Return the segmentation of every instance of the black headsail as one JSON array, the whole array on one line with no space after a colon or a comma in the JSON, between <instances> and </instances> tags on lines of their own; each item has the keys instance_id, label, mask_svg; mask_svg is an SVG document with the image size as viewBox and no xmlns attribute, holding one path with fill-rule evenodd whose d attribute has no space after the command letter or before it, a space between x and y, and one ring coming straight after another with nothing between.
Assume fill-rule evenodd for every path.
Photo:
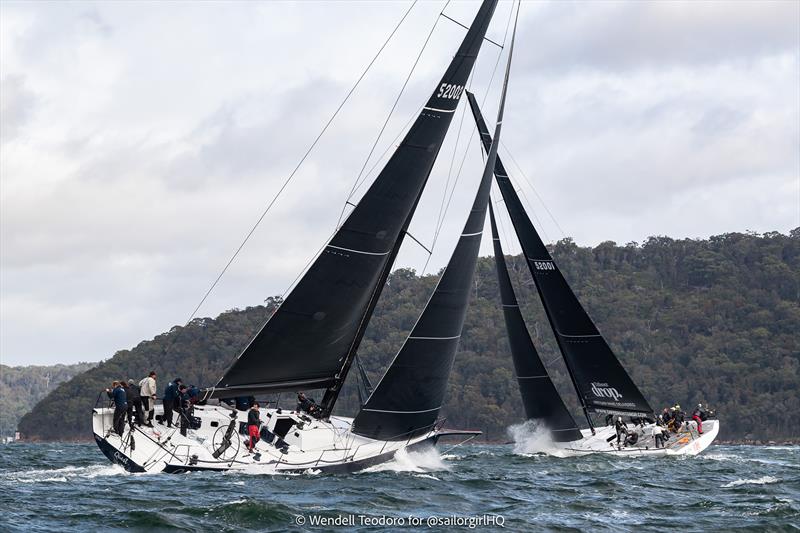
<instances>
[{"instance_id":1,"label":"black headsail","mask_svg":"<svg viewBox=\"0 0 800 533\"><path fill-rule=\"evenodd\" d=\"M211 393L212 397L225 397L310 388L328 388L323 404L328 413L332 408L385 282L446 134L461 93L471 71L496 5L496 0L485 0L448 69L404 139L377 178L323 251L279 308L225 373Z\"/></svg>"},{"instance_id":2,"label":"black headsail","mask_svg":"<svg viewBox=\"0 0 800 533\"><path fill-rule=\"evenodd\" d=\"M493 243L501 300L510 347L525 412L527 418L541 421L551 431L553 439L559 442L572 441L581 439L582 435L569 411L563 402L535 348L520 310L507 268L497 228L493 210L490 204L490 215Z\"/></svg>"},{"instance_id":3,"label":"black headsail","mask_svg":"<svg viewBox=\"0 0 800 533\"><path fill-rule=\"evenodd\" d=\"M496 161L495 176L521 246L561 352L590 424L589 412L638 416L650 416L653 412L647 401L621 364L567 283L535 229L510 181L499 157ZM468 93L469 102L485 147L492 141L473 95Z\"/></svg>"},{"instance_id":4,"label":"black headsail","mask_svg":"<svg viewBox=\"0 0 800 533\"><path fill-rule=\"evenodd\" d=\"M473 278L485 220L497 147L492 144L474 202L466 223L452 255L433 293L413 329L375 389L354 419L352 431L357 434L379 440L403 440L432 430L444 401L448 380L460 338L473 283ZM513 32L495 131L495 138L499 139L514 40Z\"/></svg>"}]
</instances>

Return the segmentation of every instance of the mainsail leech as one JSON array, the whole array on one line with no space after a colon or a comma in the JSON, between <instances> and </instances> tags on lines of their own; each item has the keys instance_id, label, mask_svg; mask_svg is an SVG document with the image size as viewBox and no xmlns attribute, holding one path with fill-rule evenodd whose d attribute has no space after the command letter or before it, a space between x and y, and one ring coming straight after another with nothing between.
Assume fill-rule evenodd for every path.
<instances>
[{"instance_id":1,"label":"mainsail leech","mask_svg":"<svg viewBox=\"0 0 800 533\"><path fill-rule=\"evenodd\" d=\"M617 358L590 318L569 286L534 227L509 179L501 160L497 157L495 169L495 177L548 318L590 425L594 426L588 412L634 416L652 416L653 410ZM474 95L468 93L468 99L486 151L491 139Z\"/></svg>"},{"instance_id":2,"label":"mainsail leech","mask_svg":"<svg viewBox=\"0 0 800 533\"><path fill-rule=\"evenodd\" d=\"M461 93L473 66L498 0L484 0L459 49L423 110L385 167L323 251L279 308L225 373L211 393L211 397L226 397L309 388L329 388L322 405L329 414L338 395L369 319L384 285L451 121Z\"/></svg>"},{"instance_id":3,"label":"mainsail leech","mask_svg":"<svg viewBox=\"0 0 800 533\"><path fill-rule=\"evenodd\" d=\"M375 389L354 419L352 433L380 440L405 440L432 430L444 402L448 380L458 346L471 293L475 268L485 221L497 148L497 141L491 145L478 190L466 223L452 255L433 293L408 337ZM514 32L512 35L494 137L499 140L514 44Z\"/></svg>"},{"instance_id":4,"label":"mainsail leech","mask_svg":"<svg viewBox=\"0 0 800 533\"><path fill-rule=\"evenodd\" d=\"M490 217L494 250L502 307L512 356L525 412L527 418L541 421L552 433L553 439L559 442L579 440L583 437L572 416L562 400L536 350L522 316L507 268L495 220L493 208L490 203Z\"/></svg>"}]
</instances>

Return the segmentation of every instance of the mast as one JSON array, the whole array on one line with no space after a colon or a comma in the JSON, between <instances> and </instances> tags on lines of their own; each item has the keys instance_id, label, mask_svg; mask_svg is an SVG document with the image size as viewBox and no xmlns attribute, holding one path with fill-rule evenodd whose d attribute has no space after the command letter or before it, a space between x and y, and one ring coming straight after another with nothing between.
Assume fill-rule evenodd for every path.
<instances>
[{"instance_id":1,"label":"mast","mask_svg":"<svg viewBox=\"0 0 800 533\"><path fill-rule=\"evenodd\" d=\"M459 49L436 89L429 99L420 116L418 122L425 116L434 117L440 120L444 118L449 126L475 62L496 6L498 0L484 0ZM397 241L381 274L380 279L360 323L354 339L333 384L327 389L320 405L324 416L330 415L356 355L359 346L392 268L423 191L421 187L411 210L405 220ZM424 148L430 152L432 145L418 145L417 149ZM432 169L433 160L425 175L425 182ZM438 156L438 150L441 146L441 139L436 149ZM410 131L403 143L412 135Z\"/></svg>"},{"instance_id":2,"label":"mast","mask_svg":"<svg viewBox=\"0 0 800 533\"><path fill-rule=\"evenodd\" d=\"M555 441L562 442L579 440L583 437L574 419L565 405L539 356L528 331L512 286L499 236L491 203L489 209L494 251L502 306L511 352L524 409L527 418L542 421L551 432Z\"/></svg>"},{"instance_id":3,"label":"mast","mask_svg":"<svg viewBox=\"0 0 800 533\"><path fill-rule=\"evenodd\" d=\"M605 414L619 414L631 416L652 416L653 410L617 358L575 295L532 224L498 157L495 168L495 178L502 195L552 329L590 426L595 431L589 412ZM474 96L468 93L469 102L485 147L491 140Z\"/></svg>"},{"instance_id":4,"label":"mast","mask_svg":"<svg viewBox=\"0 0 800 533\"><path fill-rule=\"evenodd\" d=\"M375 389L353 420L352 433L379 440L404 440L432 430L444 401L448 380L463 329L464 320L471 295L475 268L485 221L497 148L496 141L490 148L477 193L466 223L451 257L433 293L408 337ZM495 140L500 137L514 42L516 22L510 45L495 130Z\"/></svg>"},{"instance_id":5,"label":"mast","mask_svg":"<svg viewBox=\"0 0 800 533\"><path fill-rule=\"evenodd\" d=\"M282 304L209 392L209 396L220 398L304 389L327 388L323 406L327 414L332 409L401 244L450 124L461 93L474 65L497 0L484 0L475 19L443 77L405 137L376 179L324 249Z\"/></svg>"}]
</instances>

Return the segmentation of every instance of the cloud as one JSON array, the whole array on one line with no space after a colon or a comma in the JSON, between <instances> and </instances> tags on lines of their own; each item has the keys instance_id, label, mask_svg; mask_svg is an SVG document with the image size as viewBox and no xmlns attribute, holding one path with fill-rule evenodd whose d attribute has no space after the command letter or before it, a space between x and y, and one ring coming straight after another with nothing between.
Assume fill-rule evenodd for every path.
<instances>
[{"instance_id":1,"label":"cloud","mask_svg":"<svg viewBox=\"0 0 800 533\"><path fill-rule=\"evenodd\" d=\"M532 69L552 71L583 69L619 71L643 68L663 69L678 66L701 66L733 61L745 62L765 56L796 52L800 29L796 21L800 18L800 4L780 0L760 2L750 1L729 2L724 6L713 0L677 1L665 2L542 2L528 12L527 23L520 34L520 43L532 43L519 62Z\"/></svg>"},{"instance_id":2,"label":"cloud","mask_svg":"<svg viewBox=\"0 0 800 533\"><path fill-rule=\"evenodd\" d=\"M25 86L25 76L18 74L10 74L0 78L0 142L4 143L13 141L19 134L21 130L29 120L35 108L36 100L36 95Z\"/></svg>"},{"instance_id":3,"label":"cloud","mask_svg":"<svg viewBox=\"0 0 800 533\"><path fill-rule=\"evenodd\" d=\"M409 5L398 3L320 4L316 3L156 4L1 3L0 8L0 93L2 132L0 167L0 358L9 363L97 360L183 322ZM644 239L649 235L702 236L729 231L787 230L800 224L797 202L800 192L797 3L637 2L546 2L524 5L506 115L504 141L535 188L535 192L503 151L506 163L547 239L563 236L536 198L540 193L563 229L583 244ZM200 312L200 316L257 303L286 289L331 234L355 179L442 4L419 3ZM445 264L470 207L482 165L468 112L459 137L460 109L409 231L430 247L441 208L451 190L453 198L427 271L435 271ZM441 19L366 169L381 159L435 85L465 30ZM481 99L485 92L500 50L485 44L471 86ZM422 269L428 253L408 239L395 264ZM489 34L500 42L512 5L501 2ZM468 24L477 6L471 3L449 3L447 14ZM495 114L499 73L486 100L485 116ZM379 163L353 198L356 202L381 167Z\"/></svg>"}]
</instances>

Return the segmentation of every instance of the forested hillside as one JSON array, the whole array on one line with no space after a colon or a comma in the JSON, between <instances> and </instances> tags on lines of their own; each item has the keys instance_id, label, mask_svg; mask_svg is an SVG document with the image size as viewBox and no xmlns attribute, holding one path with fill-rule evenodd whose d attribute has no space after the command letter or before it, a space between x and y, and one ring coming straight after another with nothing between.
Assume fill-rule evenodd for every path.
<instances>
[{"instance_id":1,"label":"forested hillside","mask_svg":"<svg viewBox=\"0 0 800 533\"><path fill-rule=\"evenodd\" d=\"M800 227L789 234L769 233L763 235L734 233L698 240L652 237L644 243L620 246L608 241L594 248L579 247L567 238L552 246L553 255L596 323L655 408L678 401L686 408L702 401L717 409L723 422L720 438L780 439L800 437L800 345ZM96 367L60 385L19 423L25 437L33 439L91 438L90 413L100 390L113 379L144 376L151 369L158 371L160 388L177 375L200 385L211 385L279 302L269 298L268 305L226 312L215 319L203 318L118 353ZM494 259L485 257L478 262L475 289L443 414L448 417L448 427L481 428L488 439L504 439L508 425L521 421L522 414L498 299ZM375 383L414 323L436 281L436 276L419 277L410 269L393 272L359 352ZM560 391L577 415L577 403L531 279L519 256L508 259L531 333ZM354 386L345 391L336 408L342 414L353 414L358 405ZM292 404L289 394L282 396L284 405Z\"/></svg>"},{"instance_id":2,"label":"forested hillside","mask_svg":"<svg viewBox=\"0 0 800 533\"><path fill-rule=\"evenodd\" d=\"M61 383L93 367L97 363L78 363L71 365L35 366L13 367L5 365L0 365L0 436L13 436L16 430L19 419L33 408L35 404L57 387Z\"/></svg>"}]
</instances>

